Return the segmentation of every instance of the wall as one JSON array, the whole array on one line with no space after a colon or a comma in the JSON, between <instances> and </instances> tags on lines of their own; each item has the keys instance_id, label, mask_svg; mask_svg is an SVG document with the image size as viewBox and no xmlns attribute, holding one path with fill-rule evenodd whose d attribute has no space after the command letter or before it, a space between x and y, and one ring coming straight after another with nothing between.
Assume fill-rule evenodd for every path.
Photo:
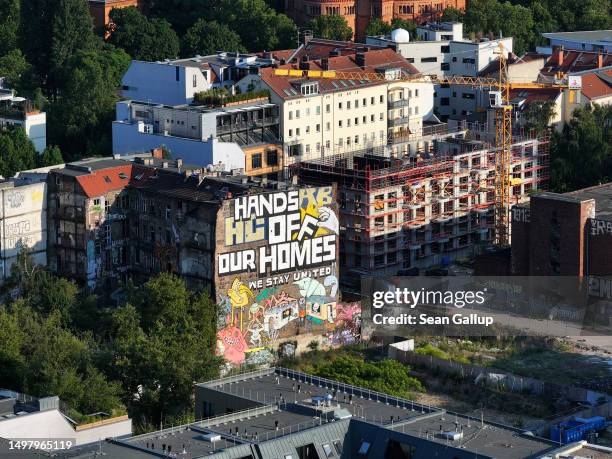
<instances>
[{"instance_id":1,"label":"wall","mask_svg":"<svg viewBox=\"0 0 612 459\"><path fill-rule=\"evenodd\" d=\"M38 153L42 153L46 147L46 113L44 112L26 113L26 119L24 128L28 137L34 144L35 148Z\"/></svg>"},{"instance_id":2,"label":"wall","mask_svg":"<svg viewBox=\"0 0 612 459\"><path fill-rule=\"evenodd\" d=\"M155 134L147 134L143 132L143 122L131 124L120 121L115 121L112 126L113 132L113 154L125 154L137 152L145 152L163 145L169 149L173 159L180 158L184 160L185 164L205 166L222 162L225 166L224 170L241 169L245 168L245 154L237 144L233 143L219 142L215 139L205 141Z\"/></svg>"},{"instance_id":3,"label":"wall","mask_svg":"<svg viewBox=\"0 0 612 459\"><path fill-rule=\"evenodd\" d=\"M592 218L587 221L587 245L588 249L587 254L587 266L589 275L602 276L612 276L612 259L610 255L612 252L612 221Z\"/></svg>"},{"instance_id":4,"label":"wall","mask_svg":"<svg viewBox=\"0 0 612 459\"><path fill-rule=\"evenodd\" d=\"M106 425L76 432L74 428L58 410L51 410L42 412L36 412L9 419L0 420L0 437L8 439L25 439L29 438L44 439L70 439L76 442L76 446L95 442L111 437L120 437L132 434L132 421L129 419Z\"/></svg>"},{"instance_id":5,"label":"wall","mask_svg":"<svg viewBox=\"0 0 612 459\"><path fill-rule=\"evenodd\" d=\"M4 279L9 276L11 266L17 259L18 254L22 248L26 247L30 250L35 263L46 266L47 233L46 182L34 184L0 190L1 197L0 222L1 257L0 278Z\"/></svg>"},{"instance_id":6,"label":"wall","mask_svg":"<svg viewBox=\"0 0 612 459\"><path fill-rule=\"evenodd\" d=\"M257 194L225 201L218 214L216 239L217 253L215 278L216 296L219 306L217 353L233 364L256 364L270 362L282 342L297 335L311 334L315 336L346 332L349 336L360 318L360 310L338 304L338 241L339 227L335 189L331 186ZM280 351L285 354L295 352L294 344L290 343ZM263 205L271 200L277 204L271 209L265 209Z\"/></svg>"}]
</instances>

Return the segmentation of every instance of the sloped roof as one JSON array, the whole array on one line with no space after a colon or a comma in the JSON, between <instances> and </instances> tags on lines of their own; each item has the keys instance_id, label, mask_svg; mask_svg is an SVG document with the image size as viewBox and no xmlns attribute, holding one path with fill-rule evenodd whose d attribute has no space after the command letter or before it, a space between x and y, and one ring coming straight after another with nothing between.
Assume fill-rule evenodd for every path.
<instances>
[{"instance_id":1,"label":"sloped roof","mask_svg":"<svg viewBox=\"0 0 612 459\"><path fill-rule=\"evenodd\" d=\"M541 59L545 59L547 56L536 52L528 52L523 55L519 57L514 54L513 53L508 61L508 65L518 65L531 62L535 60ZM495 59L479 72L479 76L487 76L485 75L495 74L499 72L499 59Z\"/></svg>"},{"instance_id":2,"label":"sloped roof","mask_svg":"<svg viewBox=\"0 0 612 459\"><path fill-rule=\"evenodd\" d=\"M365 65L361 68L356 62L356 55L351 55L332 57L327 58L328 62L326 69L321 60L312 60L308 61L311 70L361 71L366 72L374 72L378 69L384 68L389 69L400 69L409 74L419 74L418 70L403 57L390 48L371 50L363 53L365 58ZM282 76L275 76L273 68L262 69L260 74L263 81L278 95L284 99L303 97L300 93L293 90L292 84L298 80ZM381 84L381 81L319 79L319 88L321 93L343 91L353 88L366 87ZM298 69L300 64L287 64L279 68L288 69Z\"/></svg>"},{"instance_id":3,"label":"sloped roof","mask_svg":"<svg viewBox=\"0 0 612 459\"><path fill-rule=\"evenodd\" d=\"M545 64L541 72L542 75L551 76L558 72L566 73L573 72L577 72L596 69L598 68L598 63L599 53L573 50L562 50L563 58L561 63L559 59L559 51L554 51ZM612 65L612 54L603 54L603 58L602 67L606 67Z\"/></svg>"},{"instance_id":4,"label":"sloped roof","mask_svg":"<svg viewBox=\"0 0 612 459\"><path fill-rule=\"evenodd\" d=\"M605 70L607 71L589 73L582 76L582 93L591 100L612 96L612 70Z\"/></svg>"},{"instance_id":5,"label":"sloped roof","mask_svg":"<svg viewBox=\"0 0 612 459\"><path fill-rule=\"evenodd\" d=\"M78 182L86 196L90 198L103 195L111 191L123 189L135 179L150 175L155 171L151 168L132 164L127 164L93 171L89 174L80 175L76 177L76 181Z\"/></svg>"}]
</instances>

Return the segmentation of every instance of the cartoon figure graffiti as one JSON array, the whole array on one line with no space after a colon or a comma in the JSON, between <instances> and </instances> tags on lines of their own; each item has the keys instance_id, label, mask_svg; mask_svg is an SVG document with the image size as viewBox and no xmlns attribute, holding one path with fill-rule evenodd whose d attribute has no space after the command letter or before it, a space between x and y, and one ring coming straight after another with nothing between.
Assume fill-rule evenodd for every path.
<instances>
[{"instance_id":1,"label":"cartoon figure graffiti","mask_svg":"<svg viewBox=\"0 0 612 459\"><path fill-rule=\"evenodd\" d=\"M337 320L338 280L337 252L340 227L333 187L318 187L246 195L225 201L218 217L219 236L225 244L219 249L215 279L220 309L218 352L232 363L261 362L270 359L285 339L301 333L317 333L326 335L335 329Z\"/></svg>"}]
</instances>

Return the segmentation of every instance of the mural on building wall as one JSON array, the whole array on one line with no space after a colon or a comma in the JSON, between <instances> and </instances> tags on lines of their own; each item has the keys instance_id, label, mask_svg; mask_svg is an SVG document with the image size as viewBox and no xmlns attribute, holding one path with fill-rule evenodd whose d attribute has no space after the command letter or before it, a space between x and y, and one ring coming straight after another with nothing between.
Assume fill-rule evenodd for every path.
<instances>
[{"instance_id":1,"label":"mural on building wall","mask_svg":"<svg viewBox=\"0 0 612 459\"><path fill-rule=\"evenodd\" d=\"M315 333L327 336L334 333L338 324L338 267L337 263L339 227L334 189L330 187L319 187L244 196L224 202L218 222L218 254L216 272L217 299L219 306L217 353L233 364L256 364L271 360L283 341L301 334ZM346 314L342 312L342 322L344 328Z\"/></svg>"}]
</instances>

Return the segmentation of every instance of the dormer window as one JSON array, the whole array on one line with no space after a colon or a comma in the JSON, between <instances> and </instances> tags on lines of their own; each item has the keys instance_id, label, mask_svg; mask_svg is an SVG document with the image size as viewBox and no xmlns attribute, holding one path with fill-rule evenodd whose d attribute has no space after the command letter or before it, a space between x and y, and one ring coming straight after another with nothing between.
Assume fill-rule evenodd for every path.
<instances>
[{"instance_id":1,"label":"dormer window","mask_svg":"<svg viewBox=\"0 0 612 459\"><path fill-rule=\"evenodd\" d=\"M305 83L301 83L301 94L305 96L319 94L319 83L317 82L309 82Z\"/></svg>"}]
</instances>

